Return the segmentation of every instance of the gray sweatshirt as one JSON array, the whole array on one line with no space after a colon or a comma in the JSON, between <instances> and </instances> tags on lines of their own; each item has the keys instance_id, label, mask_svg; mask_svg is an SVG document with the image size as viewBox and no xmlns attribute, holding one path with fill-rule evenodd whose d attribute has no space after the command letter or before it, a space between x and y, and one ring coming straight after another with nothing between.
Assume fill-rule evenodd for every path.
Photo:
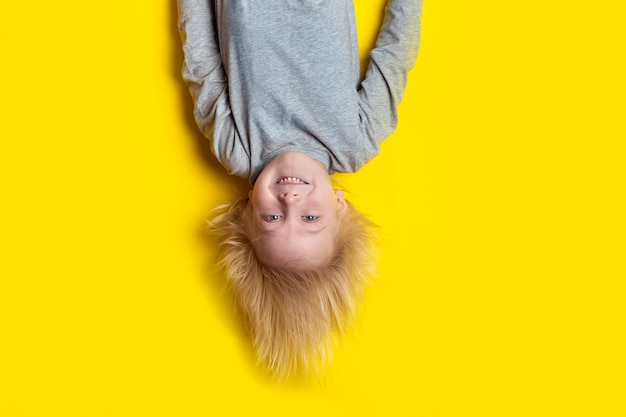
<instances>
[{"instance_id":1,"label":"gray sweatshirt","mask_svg":"<svg viewBox=\"0 0 626 417\"><path fill-rule=\"evenodd\" d=\"M380 143L393 132L397 124L397 107L403 96L409 71L414 65L418 51L422 0L388 0L385 19L370 59L365 78L361 81L354 11L352 0L179 0L179 26L184 52L183 77L188 84L195 104L194 116L199 127L211 143L212 152L231 174L247 178L252 184L266 165L279 153L298 150L323 163L330 172L355 172L379 152Z\"/></svg>"}]
</instances>

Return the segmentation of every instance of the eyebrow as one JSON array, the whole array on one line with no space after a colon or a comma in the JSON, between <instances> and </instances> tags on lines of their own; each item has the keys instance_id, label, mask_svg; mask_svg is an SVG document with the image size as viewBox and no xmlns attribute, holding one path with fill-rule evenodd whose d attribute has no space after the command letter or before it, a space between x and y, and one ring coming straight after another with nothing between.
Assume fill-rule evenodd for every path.
<instances>
[{"instance_id":1,"label":"eyebrow","mask_svg":"<svg viewBox=\"0 0 626 417\"><path fill-rule=\"evenodd\" d=\"M268 223L261 220L261 224L259 228L263 233L275 233L281 228L281 224L285 224L283 222L275 223ZM304 231L305 233L314 234L320 233L328 227L328 222L324 226L316 228L312 226L304 226L297 228Z\"/></svg>"}]
</instances>

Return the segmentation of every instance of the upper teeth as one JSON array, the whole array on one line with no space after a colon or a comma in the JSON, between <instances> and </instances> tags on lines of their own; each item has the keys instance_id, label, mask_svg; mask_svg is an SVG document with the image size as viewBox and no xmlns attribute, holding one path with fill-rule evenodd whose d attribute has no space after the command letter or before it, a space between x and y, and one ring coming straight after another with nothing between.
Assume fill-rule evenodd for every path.
<instances>
[{"instance_id":1,"label":"upper teeth","mask_svg":"<svg viewBox=\"0 0 626 417\"><path fill-rule=\"evenodd\" d=\"M306 182L298 178L294 177L282 177L278 182L278 184L306 184Z\"/></svg>"}]
</instances>

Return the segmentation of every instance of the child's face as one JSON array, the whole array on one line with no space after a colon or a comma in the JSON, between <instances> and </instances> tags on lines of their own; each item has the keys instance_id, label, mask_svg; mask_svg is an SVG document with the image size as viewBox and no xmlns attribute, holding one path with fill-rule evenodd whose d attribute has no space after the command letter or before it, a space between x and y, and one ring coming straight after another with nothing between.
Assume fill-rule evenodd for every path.
<instances>
[{"instance_id":1,"label":"child's face","mask_svg":"<svg viewBox=\"0 0 626 417\"><path fill-rule=\"evenodd\" d=\"M262 262L270 266L294 269L302 269L325 266L333 255L335 238L340 215L348 208L342 192L333 190L327 168L322 164L301 153L289 152L280 155L270 162L261 173L249 195L256 254Z\"/></svg>"}]
</instances>

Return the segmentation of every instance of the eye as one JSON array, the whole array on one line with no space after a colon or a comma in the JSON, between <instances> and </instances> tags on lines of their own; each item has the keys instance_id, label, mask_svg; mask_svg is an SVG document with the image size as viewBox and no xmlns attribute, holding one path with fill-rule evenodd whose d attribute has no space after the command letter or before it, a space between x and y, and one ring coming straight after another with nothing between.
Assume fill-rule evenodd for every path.
<instances>
[{"instance_id":1,"label":"eye","mask_svg":"<svg viewBox=\"0 0 626 417\"><path fill-rule=\"evenodd\" d=\"M279 221L284 217L281 215L266 215L268 216L263 216L263 220L267 222L275 222Z\"/></svg>"},{"instance_id":2,"label":"eye","mask_svg":"<svg viewBox=\"0 0 626 417\"><path fill-rule=\"evenodd\" d=\"M302 216L303 221L308 222L314 222L318 220L319 218L319 216L309 215L304 215L306 216Z\"/></svg>"}]
</instances>

